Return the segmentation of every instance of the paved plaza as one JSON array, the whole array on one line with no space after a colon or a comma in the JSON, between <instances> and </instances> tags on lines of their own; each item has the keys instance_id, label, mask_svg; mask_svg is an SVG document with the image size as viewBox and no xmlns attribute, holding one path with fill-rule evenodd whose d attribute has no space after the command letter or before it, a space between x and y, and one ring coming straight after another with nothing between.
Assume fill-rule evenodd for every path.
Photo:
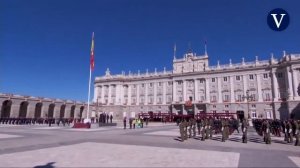
<instances>
[{"instance_id":1,"label":"paved plaza","mask_svg":"<svg viewBox=\"0 0 300 168\"><path fill-rule=\"evenodd\" d=\"M175 124L149 123L148 128L130 129L124 130L121 124L115 127L98 127L94 124L92 129L73 129L67 126L66 127L58 126L49 127L42 125L29 126L25 125L0 125L0 167L34 167L38 168L45 167L300 167L300 148L284 142L282 137L272 137L272 145L265 145L262 138L255 133L253 129L249 129L249 142L246 144L241 143L241 134L234 132L226 142L221 142L221 135L214 135L212 140L201 141L199 137L188 139L188 141L180 142L178 128Z\"/></svg>"}]
</instances>

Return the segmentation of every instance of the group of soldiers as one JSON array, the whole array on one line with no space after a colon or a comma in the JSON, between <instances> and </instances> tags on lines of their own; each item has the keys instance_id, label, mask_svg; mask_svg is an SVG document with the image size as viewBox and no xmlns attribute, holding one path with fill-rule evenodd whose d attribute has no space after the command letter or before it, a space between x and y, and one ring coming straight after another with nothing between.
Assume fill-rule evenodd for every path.
<instances>
[{"instance_id":1,"label":"group of soldiers","mask_svg":"<svg viewBox=\"0 0 300 168\"><path fill-rule=\"evenodd\" d=\"M195 138L197 133L202 136L201 137L201 141L205 141L205 139L212 139L212 135L215 134L221 133L222 135L222 142L225 142L236 129L239 133L239 128L240 124L239 120L232 118L224 118L220 119L220 118L207 117L203 117L201 118L185 118L178 122L180 132L181 140L182 141L184 141L191 137ZM242 139L243 143L247 143L247 136L248 122L244 119L242 122L242 129L243 135Z\"/></svg>"},{"instance_id":2,"label":"group of soldiers","mask_svg":"<svg viewBox=\"0 0 300 168\"><path fill-rule=\"evenodd\" d=\"M0 118L0 124L4 124L19 125L32 125L39 124L39 125L43 124L47 124L50 126L56 123L59 127L60 123L62 123L64 127L67 123L68 127L72 122L81 122L82 119L66 118Z\"/></svg>"},{"instance_id":3,"label":"group of soldiers","mask_svg":"<svg viewBox=\"0 0 300 168\"><path fill-rule=\"evenodd\" d=\"M299 143L300 135L300 120L291 120L293 119L288 120L284 120L282 121L277 119L273 120L267 119L254 119L253 121L253 125L257 133L261 136L263 136L263 139L266 144L271 144L271 134L275 135L273 136L281 137L281 133L283 133L284 139L285 142L289 143L293 143L295 137L295 146L300 146L300 141Z\"/></svg>"}]
</instances>

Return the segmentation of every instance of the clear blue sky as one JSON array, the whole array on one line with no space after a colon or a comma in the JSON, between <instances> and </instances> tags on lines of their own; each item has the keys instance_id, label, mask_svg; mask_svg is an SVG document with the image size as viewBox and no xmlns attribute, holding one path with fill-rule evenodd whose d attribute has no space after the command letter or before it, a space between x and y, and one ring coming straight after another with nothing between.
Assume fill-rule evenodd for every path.
<instances>
[{"instance_id":1,"label":"clear blue sky","mask_svg":"<svg viewBox=\"0 0 300 168\"><path fill-rule=\"evenodd\" d=\"M222 64L228 63L231 57L233 63L241 62L241 57L245 57L246 62L254 60L256 55L261 59L269 59L272 51L278 59L284 49L289 53L300 52L300 1L258 0L245 1L237 0L151 0L0 0L0 92L8 93L87 101L89 69L89 58L92 32L95 31L95 70L93 76L103 75L106 68L109 67L113 73L121 73L122 70L135 72L139 69L143 72L147 68L153 72L155 67L161 71L165 65L168 70L172 69L173 46L177 42L177 54L179 58L188 50L188 43L191 42L193 51L200 54L204 53L204 41L207 40L210 65L215 65L219 59ZM266 18L269 11L278 7L287 10L290 15L290 25L284 32L273 32L267 25Z\"/></svg>"}]
</instances>

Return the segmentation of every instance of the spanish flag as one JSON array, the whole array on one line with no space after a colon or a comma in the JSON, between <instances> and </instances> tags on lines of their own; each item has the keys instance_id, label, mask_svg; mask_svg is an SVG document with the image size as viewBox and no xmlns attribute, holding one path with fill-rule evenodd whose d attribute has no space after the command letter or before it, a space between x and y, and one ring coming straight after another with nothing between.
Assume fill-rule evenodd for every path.
<instances>
[{"instance_id":1,"label":"spanish flag","mask_svg":"<svg viewBox=\"0 0 300 168\"><path fill-rule=\"evenodd\" d=\"M93 31L92 38L91 50L90 61L90 68L93 72L95 64L94 61L94 33Z\"/></svg>"}]
</instances>

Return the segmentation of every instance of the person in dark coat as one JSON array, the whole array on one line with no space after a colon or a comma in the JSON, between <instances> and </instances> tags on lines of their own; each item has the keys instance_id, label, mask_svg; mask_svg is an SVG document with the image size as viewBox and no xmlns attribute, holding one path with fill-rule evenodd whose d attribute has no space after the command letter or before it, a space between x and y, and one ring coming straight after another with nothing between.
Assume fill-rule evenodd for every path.
<instances>
[{"instance_id":1,"label":"person in dark coat","mask_svg":"<svg viewBox=\"0 0 300 168\"><path fill-rule=\"evenodd\" d=\"M106 123L108 123L109 119L109 115L107 113L106 115Z\"/></svg>"},{"instance_id":2,"label":"person in dark coat","mask_svg":"<svg viewBox=\"0 0 300 168\"><path fill-rule=\"evenodd\" d=\"M112 123L113 115L111 113L110 118L110 123Z\"/></svg>"},{"instance_id":3,"label":"person in dark coat","mask_svg":"<svg viewBox=\"0 0 300 168\"><path fill-rule=\"evenodd\" d=\"M126 128L126 118L125 116L123 120L124 128L125 130Z\"/></svg>"}]
</instances>

